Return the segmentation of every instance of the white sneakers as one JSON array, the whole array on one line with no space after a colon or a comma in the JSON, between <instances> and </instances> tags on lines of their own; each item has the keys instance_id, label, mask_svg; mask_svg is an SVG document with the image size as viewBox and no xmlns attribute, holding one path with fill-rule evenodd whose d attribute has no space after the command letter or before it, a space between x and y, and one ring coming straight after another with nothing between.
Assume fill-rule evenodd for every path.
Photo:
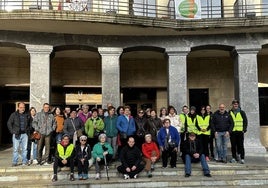
<instances>
[{"instance_id":1,"label":"white sneakers","mask_svg":"<svg viewBox=\"0 0 268 188\"><path fill-rule=\"evenodd\" d=\"M124 180L129 179L129 175L128 174L124 174L124 179L126 179Z\"/></svg>"},{"instance_id":2,"label":"white sneakers","mask_svg":"<svg viewBox=\"0 0 268 188\"><path fill-rule=\"evenodd\" d=\"M35 158L32 162L33 166L34 165L38 164L38 162Z\"/></svg>"},{"instance_id":3,"label":"white sneakers","mask_svg":"<svg viewBox=\"0 0 268 188\"><path fill-rule=\"evenodd\" d=\"M96 173L95 179L98 180L100 179L100 173Z\"/></svg>"}]
</instances>

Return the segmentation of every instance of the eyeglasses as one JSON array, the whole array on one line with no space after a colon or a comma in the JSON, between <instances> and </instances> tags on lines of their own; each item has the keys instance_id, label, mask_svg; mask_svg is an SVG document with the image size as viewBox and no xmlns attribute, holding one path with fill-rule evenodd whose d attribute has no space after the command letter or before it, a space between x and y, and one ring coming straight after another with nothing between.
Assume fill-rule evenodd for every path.
<instances>
[{"instance_id":1,"label":"eyeglasses","mask_svg":"<svg viewBox=\"0 0 268 188\"><path fill-rule=\"evenodd\" d=\"M79 140L82 141L86 142L88 140Z\"/></svg>"}]
</instances>

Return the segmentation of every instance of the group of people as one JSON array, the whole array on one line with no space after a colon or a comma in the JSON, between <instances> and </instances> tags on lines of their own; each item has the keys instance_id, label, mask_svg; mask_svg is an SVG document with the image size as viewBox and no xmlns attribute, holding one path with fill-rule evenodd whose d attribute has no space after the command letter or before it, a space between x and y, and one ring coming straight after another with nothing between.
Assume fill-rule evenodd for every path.
<instances>
[{"instance_id":1,"label":"group of people","mask_svg":"<svg viewBox=\"0 0 268 188\"><path fill-rule=\"evenodd\" d=\"M138 175L144 168L148 177L152 177L152 172L155 168L154 164L162 157L162 168L167 168L169 159L170 168L176 168L177 159L179 154L185 164L185 177L191 176L191 163L200 161L204 172L204 176L211 177L207 161L214 159L219 162L227 163L227 145L229 138L231 141L232 163L236 162L245 163L244 140L244 134L247 130L247 119L246 114L239 106L239 101L235 100L232 103L232 109L227 113L224 104L220 104L218 110L214 113L211 112L211 105L201 107L199 114L193 105L189 110L188 106L183 106L181 114L177 114L176 109L172 106L161 108L159 117L155 109L139 109L135 118L131 114L131 110L129 106L120 106L116 109L112 104L107 104L107 110L94 108L90 111L88 105L83 105L81 109L71 110L68 106L63 110L59 107L55 107L51 108L49 104L45 103L42 110L38 114L33 106L30 109L28 114L25 110L25 104L22 102L18 104L18 110L10 115L7 125L12 136L13 146L13 155L12 166L18 166L19 151L21 146L22 165L29 165L33 164L46 165L53 162L54 173L52 181L57 181L57 175L58 167L65 166L70 166L71 171L70 180L74 181L74 166L78 165L78 179L88 179L89 161L93 161L95 165L96 176L95 179L100 179L100 165L104 164L107 169L111 162L117 160L121 161L121 165L117 167L118 172L122 173L124 179L137 178ZM36 132L40 134L40 138L34 139L30 136ZM214 153L214 138L217 152ZM45 146L45 154L42 153Z\"/></svg>"}]
</instances>

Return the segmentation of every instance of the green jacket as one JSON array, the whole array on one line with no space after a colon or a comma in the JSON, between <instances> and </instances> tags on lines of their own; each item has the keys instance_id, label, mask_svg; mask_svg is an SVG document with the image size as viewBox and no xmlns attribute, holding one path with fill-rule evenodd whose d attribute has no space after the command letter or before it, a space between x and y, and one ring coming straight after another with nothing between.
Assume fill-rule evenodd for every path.
<instances>
[{"instance_id":1,"label":"green jacket","mask_svg":"<svg viewBox=\"0 0 268 188\"><path fill-rule=\"evenodd\" d=\"M103 144L101 144L99 141L98 143L94 145L92 153L92 155L95 161L98 156L99 158L103 159L103 151L104 153L103 145L108 149L107 152L108 150L108 154L113 155L114 151L113 153L113 148L111 146L108 142L106 142Z\"/></svg>"},{"instance_id":2,"label":"green jacket","mask_svg":"<svg viewBox=\"0 0 268 188\"><path fill-rule=\"evenodd\" d=\"M110 117L111 116L107 116L104 120L105 127L104 129L106 133L107 137L116 137L118 133L118 131L116 127L117 117L115 114L114 116Z\"/></svg>"},{"instance_id":3,"label":"green jacket","mask_svg":"<svg viewBox=\"0 0 268 188\"><path fill-rule=\"evenodd\" d=\"M99 131L102 131L104 128L104 123L102 119L98 117L94 119L93 117L92 119L92 117L88 119L85 124L85 132L89 138L93 138L94 136L94 131L101 132ZM96 128L95 130L94 129L94 121L95 119Z\"/></svg>"}]
</instances>

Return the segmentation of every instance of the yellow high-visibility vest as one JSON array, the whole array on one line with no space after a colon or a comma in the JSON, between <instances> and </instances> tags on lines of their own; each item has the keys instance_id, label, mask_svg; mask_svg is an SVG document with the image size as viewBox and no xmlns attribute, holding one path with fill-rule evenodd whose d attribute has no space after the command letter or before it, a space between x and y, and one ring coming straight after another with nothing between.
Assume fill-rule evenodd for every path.
<instances>
[{"instance_id":1,"label":"yellow high-visibility vest","mask_svg":"<svg viewBox=\"0 0 268 188\"><path fill-rule=\"evenodd\" d=\"M234 111L230 111L230 114L234 122L233 132L234 131L243 131L243 119L241 114L239 111L236 115L232 112Z\"/></svg>"},{"instance_id":2,"label":"yellow high-visibility vest","mask_svg":"<svg viewBox=\"0 0 268 188\"><path fill-rule=\"evenodd\" d=\"M59 155L60 158L65 159L66 159L71 156L72 153L74 149L74 145L72 144L68 145L66 150L65 151L64 153L64 148L61 144L57 144L57 148Z\"/></svg>"},{"instance_id":3,"label":"yellow high-visibility vest","mask_svg":"<svg viewBox=\"0 0 268 188\"><path fill-rule=\"evenodd\" d=\"M198 115L197 115L197 119L199 127L202 129L207 129L209 126L210 119L210 115L207 115L203 120L203 117ZM211 134L211 130L208 130L204 132L202 131L200 131L200 134L210 135Z\"/></svg>"},{"instance_id":4,"label":"yellow high-visibility vest","mask_svg":"<svg viewBox=\"0 0 268 188\"><path fill-rule=\"evenodd\" d=\"M187 117L188 116L183 113L182 112L179 116L181 123L182 123L181 128L181 132L184 132L185 130L185 122Z\"/></svg>"},{"instance_id":5,"label":"yellow high-visibility vest","mask_svg":"<svg viewBox=\"0 0 268 188\"><path fill-rule=\"evenodd\" d=\"M188 131L190 134L192 132L198 135L200 134L198 128L197 130L196 124L197 118L194 118L193 122L192 119L192 118L188 116L186 118L187 121Z\"/></svg>"}]
</instances>

